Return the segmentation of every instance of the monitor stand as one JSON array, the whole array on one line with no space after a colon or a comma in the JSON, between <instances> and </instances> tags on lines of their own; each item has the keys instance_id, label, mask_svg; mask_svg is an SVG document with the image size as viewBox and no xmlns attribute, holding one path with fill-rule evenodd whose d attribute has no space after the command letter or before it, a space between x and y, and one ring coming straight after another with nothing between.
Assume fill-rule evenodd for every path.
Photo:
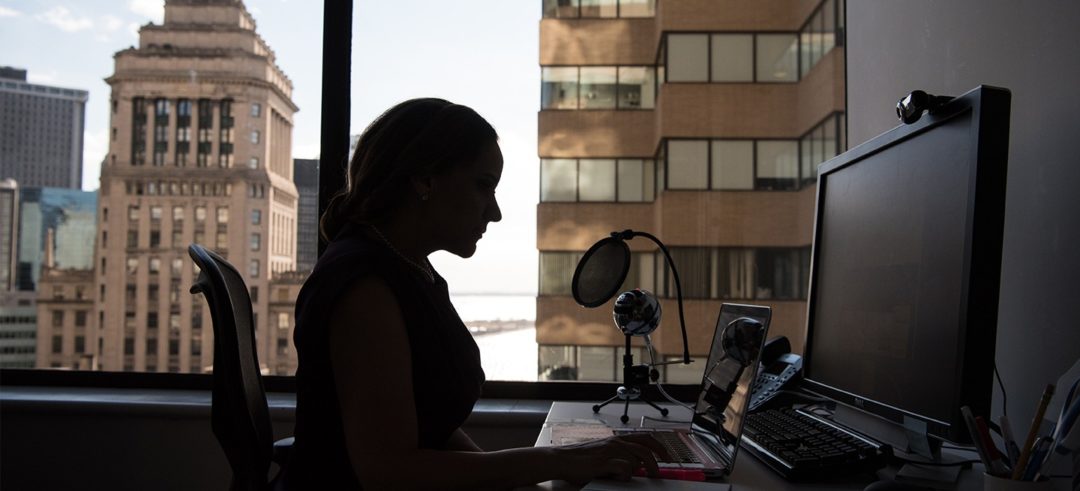
<instances>
[{"instance_id":1,"label":"monitor stand","mask_svg":"<svg viewBox=\"0 0 1080 491\"><path fill-rule=\"evenodd\" d=\"M941 450L941 441L928 436L924 422L911 420L904 426L885 420L839 403L833 414L833 421L864 434L878 441L892 446L894 454L909 460L924 461L936 465L924 466L906 462L897 473L897 480L930 487L937 485L956 483L962 466L941 466L947 463L968 460L954 455L942 455Z\"/></svg>"}]
</instances>

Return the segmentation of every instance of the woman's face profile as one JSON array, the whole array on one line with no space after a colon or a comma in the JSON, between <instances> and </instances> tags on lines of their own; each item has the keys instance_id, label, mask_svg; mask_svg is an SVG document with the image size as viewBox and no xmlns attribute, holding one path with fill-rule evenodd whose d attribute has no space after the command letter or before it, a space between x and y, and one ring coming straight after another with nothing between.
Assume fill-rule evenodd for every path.
<instances>
[{"instance_id":1,"label":"woman's face profile","mask_svg":"<svg viewBox=\"0 0 1080 491\"><path fill-rule=\"evenodd\" d=\"M502 215L494 193L500 181L503 167L503 158L498 144L493 142L484 149L476 159L462 163L446 173L432 178L432 186L426 206L429 211L430 223L438 247L461 257L471 257L475 252L477 243L485 232L488 224L501 220Z\"/></svg>"}]
</instances>

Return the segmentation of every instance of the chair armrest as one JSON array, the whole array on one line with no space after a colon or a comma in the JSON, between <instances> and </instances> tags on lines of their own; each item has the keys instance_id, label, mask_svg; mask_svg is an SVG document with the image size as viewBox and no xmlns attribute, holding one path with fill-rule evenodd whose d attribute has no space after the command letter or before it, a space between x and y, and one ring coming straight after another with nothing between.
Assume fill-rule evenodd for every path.
<instances>
[{"instance_id":1,"label":"chair armrest","mask_svg":"<svg viewBox=\"0 0 1080 491\"><path fill-rule=\"evenodd\" d=\"M283 467L287 463L291 449L294 443L294 437L288 437L274 442L272 456L272 461Z\"/></svg>"}]
</instances>

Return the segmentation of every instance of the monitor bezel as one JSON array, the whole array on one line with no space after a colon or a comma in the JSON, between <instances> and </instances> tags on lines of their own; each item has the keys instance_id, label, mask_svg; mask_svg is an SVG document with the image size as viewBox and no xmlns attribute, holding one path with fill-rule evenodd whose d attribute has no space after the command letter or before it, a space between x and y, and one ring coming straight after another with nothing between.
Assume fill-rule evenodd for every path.
<instances>
[{"instance_id":1,"label":"monitor bezel","mask_svg":"<svg viewBox=\"0 0 1080 491\"><path fill-rule=\"evenodd\" d=\"M1009 90L983 85L955 98L913 124L898 126L820 165L818 169L813 248L812 246L805 338L803 387L812 392L890 422L909 427L912 419L924 423L928 435L960 443L971 442L959 408L967 404L975 414L990 416L992 397L998 302L999 298L1011 95ZM971 159L976 163L970 168L964 252L963 276L966 280L962 286L958 354L961 360L952 376L956 380L951 416L945 421L845 391L815 379L812 367L816 287L823 214L823 203L830 175L969 113L970 117Z\"/></svg>"}]
</instances>

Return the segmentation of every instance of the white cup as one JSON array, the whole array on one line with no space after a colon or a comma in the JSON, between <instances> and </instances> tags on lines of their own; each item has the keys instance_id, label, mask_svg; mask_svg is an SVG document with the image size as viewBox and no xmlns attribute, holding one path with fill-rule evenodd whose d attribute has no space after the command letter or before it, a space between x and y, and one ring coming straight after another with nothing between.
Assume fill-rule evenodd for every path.
<instances>
[{"instance_id":1,"label":"white cup","mask_svg":"<svg viewBox=\"0 0 1080 491\"><path fill-rule=\"evenodd\" d=\"M1045 478L1039 481L1023 481L1000 477L983 473L984 491L1047 491L1053 489L1051 481Z\"/></svg>"}]
</instances>

